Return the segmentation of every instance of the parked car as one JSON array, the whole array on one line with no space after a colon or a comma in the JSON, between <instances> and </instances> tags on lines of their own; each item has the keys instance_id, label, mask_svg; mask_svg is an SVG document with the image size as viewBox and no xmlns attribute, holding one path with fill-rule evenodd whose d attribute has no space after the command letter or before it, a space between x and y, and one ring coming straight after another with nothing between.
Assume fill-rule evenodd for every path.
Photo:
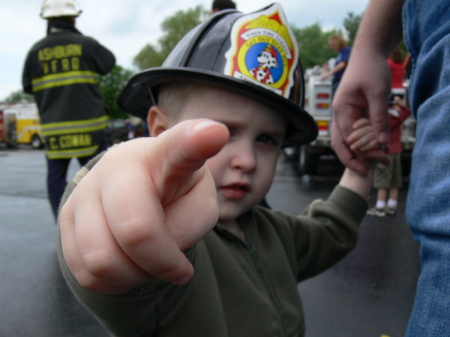
<instances>
[{"instance_id":1,"label":"parked car","mask_svg":"<svg viewBox=\"0 0 450 337\"><path fill-rule=\"evenodd\" d=\"M131 117L128 119L111 119L108 121L108 125L105 131L105 135L109 146L123 142L131 139L145 136L144 131L144 126L143 121L136 117Z\"/></svg>"}]
</instances>

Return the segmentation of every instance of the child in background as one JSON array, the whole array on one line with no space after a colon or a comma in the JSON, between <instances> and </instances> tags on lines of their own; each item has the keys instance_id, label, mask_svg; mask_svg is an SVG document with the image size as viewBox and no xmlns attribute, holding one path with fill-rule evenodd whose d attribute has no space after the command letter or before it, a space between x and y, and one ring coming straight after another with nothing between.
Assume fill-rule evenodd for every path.
<instances>
[{"instance_id":1,"label":"child in background","mask_svg":"<svg viewBox=\"0 0 450 337\"><path fill-rule=\"evenodd\" d=\"M404 61L401 50L398 45L391 53L387 60L391 73L392 82L391 85L391 91L394 95L404 99L406 95L406 90L403 83L405 75Z\"/></svg>"},{"instance_id":2,"label":"child in background","mask_svg":"<svg viewBox=\"0 0 450 337\"><path fill-rule=\"evenodd\" d=\"M189 33L175 48L162 67L147 70L132 77L119 98L119 104L128 112L147 119L151 137L132 140L112 148L82 169L66 191L59 217L59 257L64 274L74 294L114 336L304 336L304 319L297 283L320 273L342 259L356 244L358 227L367 209L366 198L370 192L372 175L364 177L346 169L338 185L326 201L316 200L298 217L258 206L272 184L281 147L313 141L317 134L317 127L312 117L303 110L303 83L296 42L280 5L275 4L245 16L238 12L218 14ZM367 139L369 124L362 123L355 131L354 142L373 145L374 139ZM262 72L271 71L272 84L264 83L268 76L252 70L259 67ZM270 61L271 68L264 63Z\"/></svg>"},{"instance_id":3,"label":"child in background","mask_svg":"<svg viewBox=\"0 0 450 337\"><path fill-rule=\"evenodd\" d=\"M401 134L403 123L411 114L410 109L404 105L403 100L397 96L390 99L389 109L390 139L388 153L390 160L390 165L387 166L381 163L377 163L374 181L374 186L377 190L377 200L374 207L367 211L367 214L371 216L384 217L386 214L391 215L396 215L397 209L399 190L402 186L402 176L401 155L403 151L401 140Z\"/></svg>"}]
</instances>

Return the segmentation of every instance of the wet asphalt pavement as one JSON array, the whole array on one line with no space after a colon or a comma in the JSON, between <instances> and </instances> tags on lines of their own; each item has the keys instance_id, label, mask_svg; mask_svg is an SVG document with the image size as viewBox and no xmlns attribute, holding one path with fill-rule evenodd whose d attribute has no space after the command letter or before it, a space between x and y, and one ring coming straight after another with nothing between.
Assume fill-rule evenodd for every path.
<instances>
[{"instance_id":1,"label":"wet asphalt pavement","mask_svg":"<svg viewBox=\"0 0 450 337\"><path fill-rule=\"evenodd\" d=\"M54 221L47 198L45 183L45 161L43 152L24 147L15 151L0 146L0 336L11 337L46 336L108 336L108 334L73 297L62 278L56 257ZM413 240L403 215L407 188L407 182L405 178L406 185L400 194L399 214L394 217L377 218L366 216L362 225L358 245L345 259L324 273L299 285L305 311L308 337L400 337L404 335L414 297L415 287L420 269L418 257L419 245ZM327 197L339 179L343 168L331 157L322 161L320 170L314 176L299 176L292 162L280 159L274 184L267 198L270 206L297 214L314 199ZM73 161L68 175L73 176L78 168L77 163Z\"/></svg>"}]
</instances>

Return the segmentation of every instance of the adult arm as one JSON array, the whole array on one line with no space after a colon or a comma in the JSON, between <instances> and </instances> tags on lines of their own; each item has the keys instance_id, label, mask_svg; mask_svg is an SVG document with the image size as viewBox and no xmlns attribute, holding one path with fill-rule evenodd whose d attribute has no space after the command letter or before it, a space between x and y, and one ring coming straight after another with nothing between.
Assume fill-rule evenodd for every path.
<instances>
[{"instance_id":1,"label":"adult arm","mask_svg":"<svg viewBox=\"0 0 450 337\"><path fill-rule=\"evenodd\" d=\"M96 67L96 72L102 75L105 75L112 71L116 63L115 55L107 48L99 43L99 42L92 38L88 37L92 46L92 47L95 52L92 56L94 60Z\"/></svg>"},{"instance_id":2,"label":"adult arm","mask_svg":"<svg viewBox=\"0 0 450 337\"><path fill-rule=\"evenodd\" d=\"M25 62L22 75L22 85L24 93L33 94L32 87L30 72L30 58L28 53L26 60L25 61Z\"/></svg>"},{"instance_id":3,"label":"adult arm","mask_svg":"<svg viewBox=\"0 0 450 337\"><path fill-rule=\"evenodd\" d=\"M346 67L347 63L346 61L341 61L331 70L325 74L324 75L323 74L321 79L324 79L340 71Z\"/></svg>"},{"instance_id":4,"label":"adult arm","mask_svg":"<svg viewBox=\"0 0 450 337\"><path fill-rule=\"evenodd\" d=\"M363 157L359 156L351 150L346 140L352 131L352 125L359 119L365 117L371 120L379 144L387 144L389 140L389 127L387 111L387 98L390 92L391 80L391 74L386 60L390 52L398 43L402 36L402 23L401 16L403 0L371 0L361 22L348 65L340 84L333 102L333 125L332 140L333 148L344 165L361 174L366 175L369 165L366 161L375 159L388 164L388 159L385 153L379 149L365 153Z\"/></svg>"}]
</instances>

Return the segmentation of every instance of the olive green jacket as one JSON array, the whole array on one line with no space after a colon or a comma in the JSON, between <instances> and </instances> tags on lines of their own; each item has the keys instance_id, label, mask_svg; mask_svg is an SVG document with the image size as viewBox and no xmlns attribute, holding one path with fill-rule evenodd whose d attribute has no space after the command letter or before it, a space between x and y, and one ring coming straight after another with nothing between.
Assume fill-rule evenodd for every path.
<instances>
[{"instance_id":1,"label":"olive green jacket","mask_svg":"<svg viewBox=\"0 0 450 337\"><path fill-rule=\"evenodd\" d=\"M81 288L67 268L62 256L59 242L59 255L63 272L69 285L76 296L114 336L126 336L249 337L304 336L305 327L301 301L298 292L297 283L322 272L343 258L356 245L358 228L367 208L367 201L348 189L337 186L327 201L314 201L301 216L295 216L257 206L238 219L245 232L245 242L219 224L197 244L186 252L195 269L195 275L187 285L181 286L159 281L134 289L128 293L119 295L103 295ZM66 192L65 201L76 183L72 182Z\"/></svg>"}]
</instances>

